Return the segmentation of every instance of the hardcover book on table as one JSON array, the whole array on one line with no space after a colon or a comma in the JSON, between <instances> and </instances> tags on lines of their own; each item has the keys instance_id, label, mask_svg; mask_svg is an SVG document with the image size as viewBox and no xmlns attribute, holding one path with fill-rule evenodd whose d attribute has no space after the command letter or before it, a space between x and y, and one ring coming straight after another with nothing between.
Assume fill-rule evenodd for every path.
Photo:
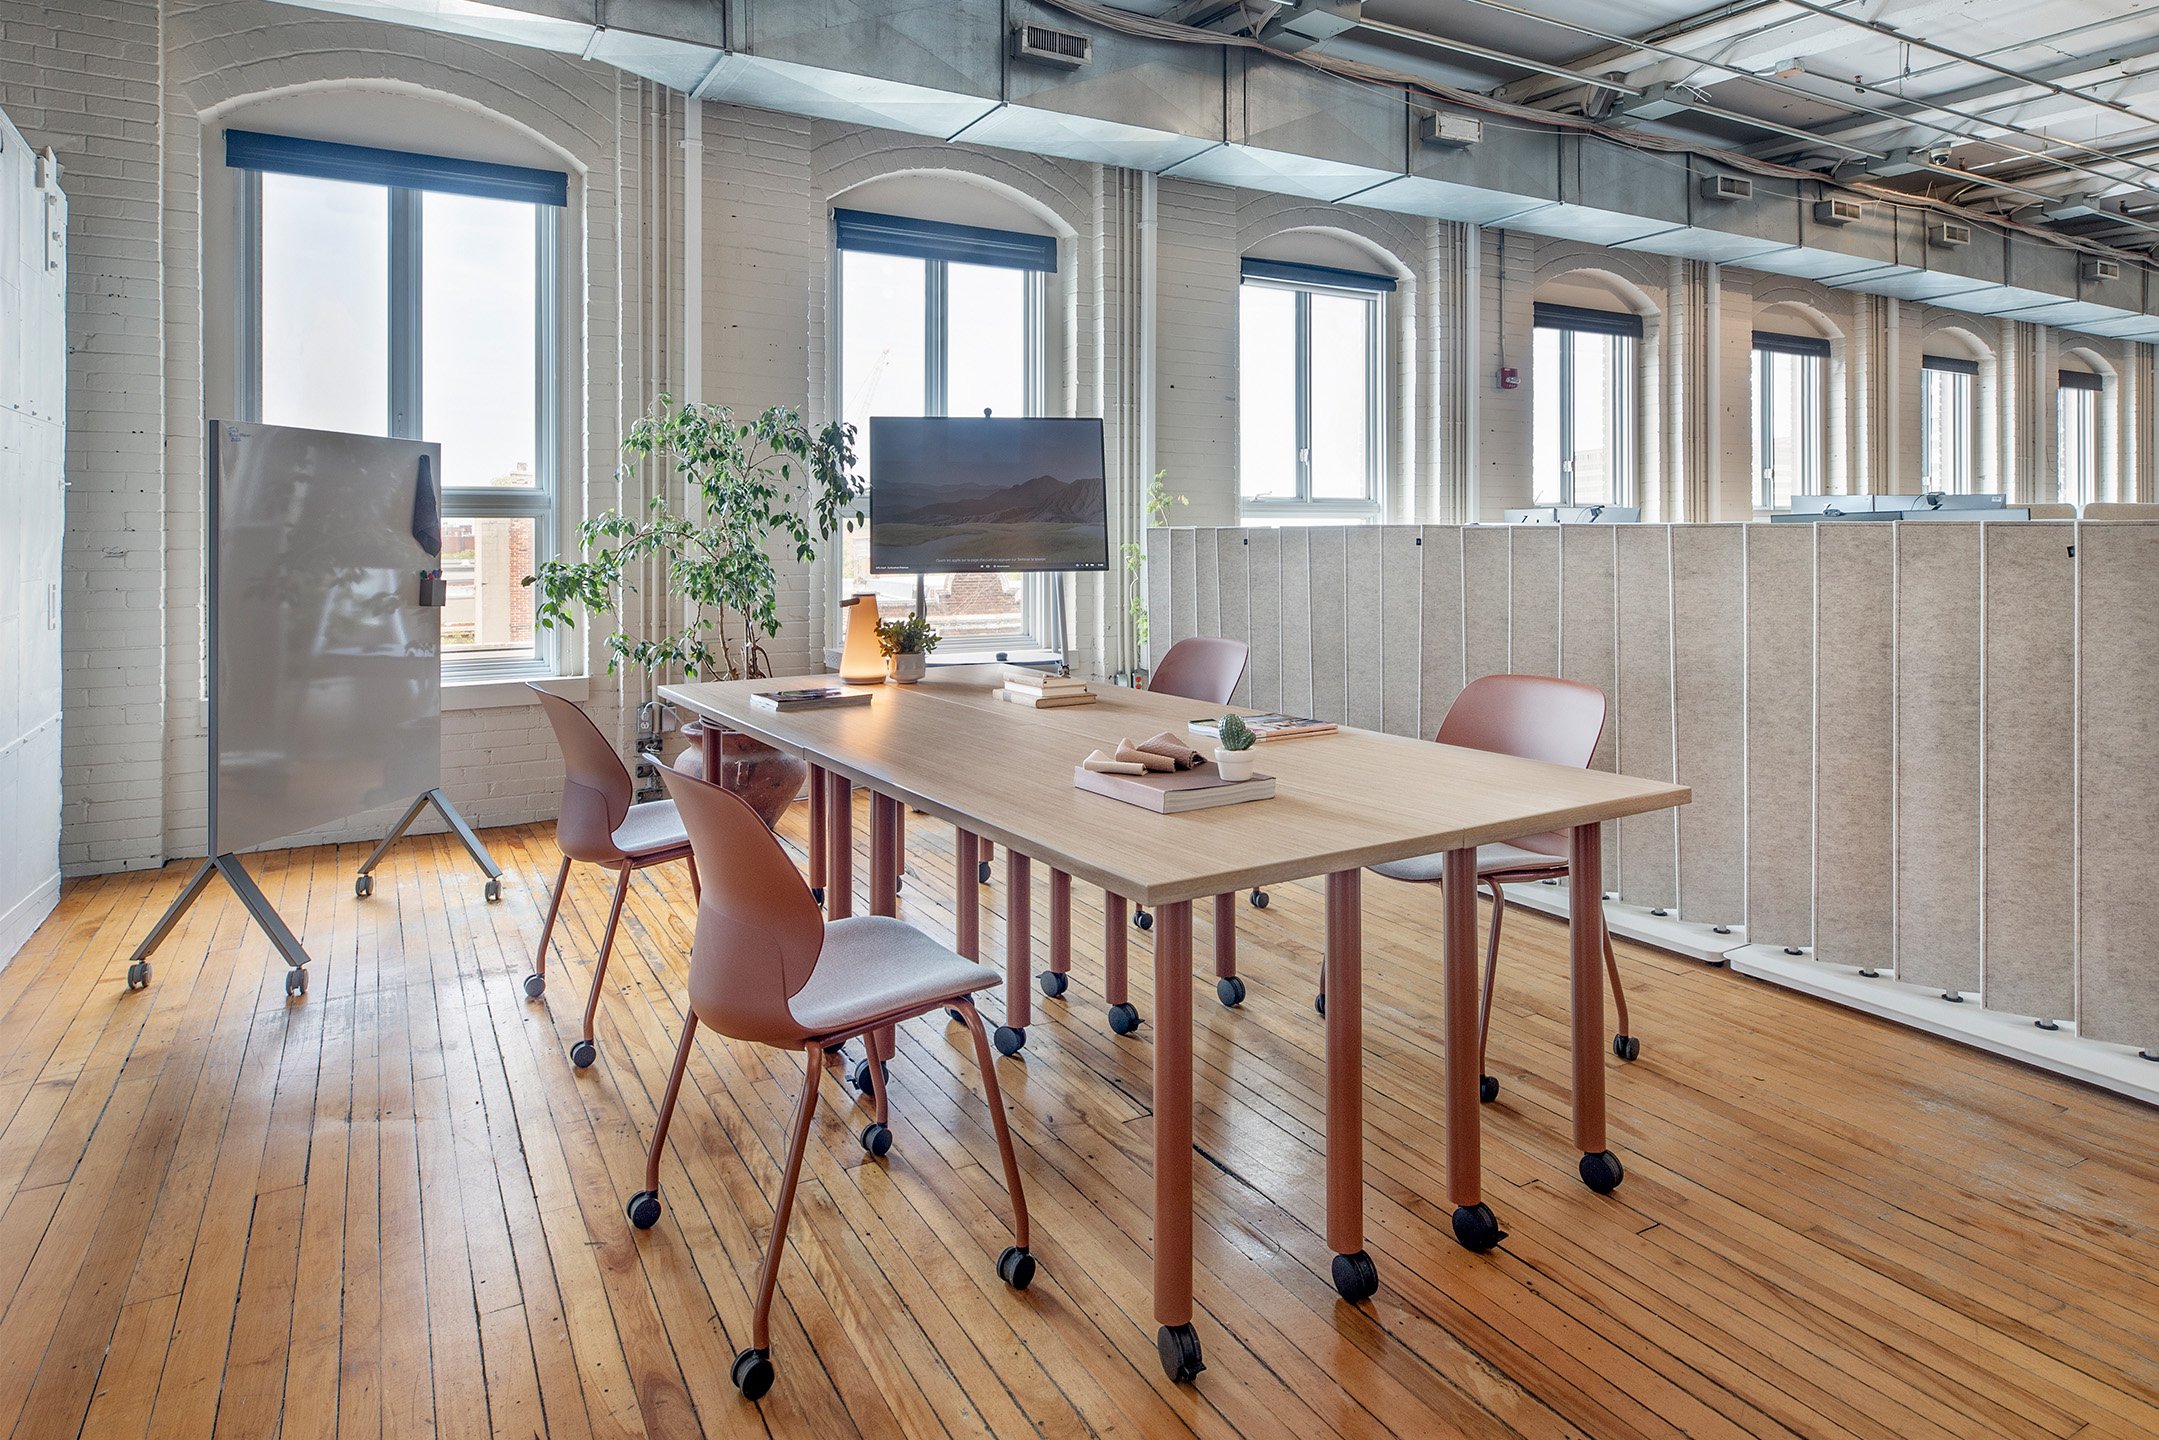
<instances>
[{"instance_id":1,"label":"hardcover book on table","mask_svg":"<svg viewBox=\"0 0 2159 1440\"><path fill-rule=\"evenodd\" d=\"M1227 781L1211 762L1190 770L1149 772L1141 775L1124 775L1087 770L1084 766L1074 768L1075 787L1167 815L1272 798L1276 788L1275 776L1256 774L1246 781Z\"/></svg>"}]
</instances>

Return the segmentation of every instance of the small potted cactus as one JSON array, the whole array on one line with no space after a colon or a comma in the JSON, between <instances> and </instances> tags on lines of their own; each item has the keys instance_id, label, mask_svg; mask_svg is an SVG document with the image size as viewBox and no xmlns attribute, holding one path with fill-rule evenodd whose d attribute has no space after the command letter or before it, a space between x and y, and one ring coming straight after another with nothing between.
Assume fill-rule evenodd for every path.
<instances>
[{"instance_id":1,"label":"small potted cactus","mask_svg":"<svg viewBox=\"0 0 2159 1440\"><path fill-rule=\"evenodd\" d=\"M894 683L911 684L925 678L927 657L941 641L940 633L920 614L910 614L905 617L879 623L877 629L880 646L888 661L889 677Z\"/></svg>"},{"instance_id":2,"label":"small potted cactus","mask_svg":"<svg viewBox=\"0 0 2159 1440\"><path fill-rule=\"evenodd\" d=\"M1218 744L1214 752L1214 758L1219 772L1226 781L1248 781L1254 774L1256 736L1239 716L1230 714L1222 717L1217 732Z\"/></svg>"}]
</instances>

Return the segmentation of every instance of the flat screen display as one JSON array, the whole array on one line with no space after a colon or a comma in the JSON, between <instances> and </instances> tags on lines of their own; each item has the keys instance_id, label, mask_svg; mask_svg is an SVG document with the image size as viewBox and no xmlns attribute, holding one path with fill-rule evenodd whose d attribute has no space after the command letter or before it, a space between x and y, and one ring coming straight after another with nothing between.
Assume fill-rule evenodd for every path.
<instances>
[{"instance_id":1,"label":"flat screen display","mask_svg":"<svg viewBox=\"0 0 2159 1440\"><path fill-rule=\"evenodd\" d=\"M880 575L972 571L1102 571L1109 567L1103 429L1100 418L1050 419L872 417L870 424L871 571Z\"/></svg>"}]
</instances>

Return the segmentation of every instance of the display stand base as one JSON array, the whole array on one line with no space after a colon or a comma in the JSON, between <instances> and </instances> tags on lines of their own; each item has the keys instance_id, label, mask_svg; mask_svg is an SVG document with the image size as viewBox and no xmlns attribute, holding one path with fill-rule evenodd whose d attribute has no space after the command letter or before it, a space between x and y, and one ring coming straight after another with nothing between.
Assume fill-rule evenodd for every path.
<instances>
[{"instance_id":1,"label":"display stand base","mask_svg":"<svg viewBox=\"0 0 2159 1440\"><path fill-rule=\"evenodd\" d=\"M355 880L355 895L364 899L372 894L372 872L395 842L403 836L425 808L432 804L488 879L483 894L490 904L501 899L501 868L496 865L473 829L440 788L428 790L415 800L360 867Z\"/></svg>"}]
</instances>

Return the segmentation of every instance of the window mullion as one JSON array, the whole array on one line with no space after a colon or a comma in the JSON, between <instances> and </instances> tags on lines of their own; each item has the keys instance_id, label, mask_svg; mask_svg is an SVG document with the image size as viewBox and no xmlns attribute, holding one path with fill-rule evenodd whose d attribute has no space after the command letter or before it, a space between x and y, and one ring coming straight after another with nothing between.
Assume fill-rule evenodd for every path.
<instances>
[{"instance_id":1,"label":"window mullion","mask_svg":"<svg viewBox=\"0 0 2159 1440\"><path fill-rule=\"evenodd\" d=\"M1561 400L1559 410L1560 506L1572 506L1574 502L1574 409L1575 405L1574 354L1576 333L1563 328L1560 332L1560 366L1559 381Z\"/></svg>"},{"instance_id":2,"label":"window mullion","mask_svg":"<svg viewBox=\"0 0 2159 1440\"><path fill-rule=\"evenodd\" d=\"M390 244L389 327L389 434L402 438L421 438L424 421L421 403L421 204L419 191L393 187L389 193Z\"/></svg>"},{"instance_id":3,"label":"window mullion","mask_svg":"<svg viewBox=\"0 0 2159 1440\"><path fill-rule=\"evenodd\" d=\"M1294 358L1296 427L1295 431L1297 499L1308 502L1312 499L1311 329L1310 292L1299 290L1295 297Z\"/></svg>"}]
</instances>

